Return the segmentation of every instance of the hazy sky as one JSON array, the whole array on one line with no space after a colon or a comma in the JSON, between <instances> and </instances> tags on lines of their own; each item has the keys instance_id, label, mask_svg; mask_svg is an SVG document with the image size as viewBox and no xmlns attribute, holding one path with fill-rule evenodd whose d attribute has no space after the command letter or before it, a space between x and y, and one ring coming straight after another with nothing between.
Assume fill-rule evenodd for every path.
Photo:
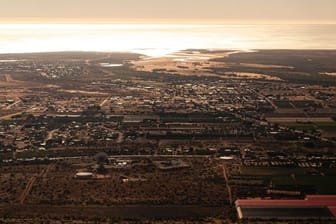
<instances>
[{"instance_id":1,"label":"hazy sky","mask_svg":"<svg viewBox=\"0 0 336 224\"><path fill-rule=\"evenodd\" d=\"M336 23L336 0L0 0L0 21L21 21L27 18L39 18L42 22L49 18L67 20L83 20L87 21L106 20L132 20L147 19L155 22L159 22L166 19L196 20L215 19L230 21L247 21L278 22L282 21L323 22L331 22Z\"/></svg>"}]
</instances>

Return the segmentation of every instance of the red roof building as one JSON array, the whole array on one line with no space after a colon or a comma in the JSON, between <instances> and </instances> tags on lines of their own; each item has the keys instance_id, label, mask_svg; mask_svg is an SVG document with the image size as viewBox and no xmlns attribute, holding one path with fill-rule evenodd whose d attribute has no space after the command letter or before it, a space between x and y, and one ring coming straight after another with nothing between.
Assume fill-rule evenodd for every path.
<instances>
[{"instance_id":1,"label":"red roof building","mask_svg":"<svg viewBox=\"0 0 336 224\"><path fill-rule=\"evenodd\" d=\"M336 219L336 195L308 195L305 199L299 200L269 200L255 199L237 200L235 203L237 209L238 215L240 219L307 219Z\"/></svg>"}]
</instances>

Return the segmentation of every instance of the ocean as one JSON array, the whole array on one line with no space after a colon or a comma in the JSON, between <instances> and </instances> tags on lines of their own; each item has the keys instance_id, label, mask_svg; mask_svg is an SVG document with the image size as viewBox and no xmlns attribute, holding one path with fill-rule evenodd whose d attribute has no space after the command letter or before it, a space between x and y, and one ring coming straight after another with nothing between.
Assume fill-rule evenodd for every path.
<instances>
[{"instance_id":1,"label":"ocean","mask_svg":"<svg viewBox=\"0 0 336 224\"><path fill-rule=\"evenodd\" d=\"M0 24L0 53L19 53L38 52L73 51L134 52L143 54L154 57L167 55L180 50L189 49L228 49L243 50L266 49L336 49L336 25L260 25L221 25L215 24L211 25L179 24Z\"/></svg>"}]
</instances>

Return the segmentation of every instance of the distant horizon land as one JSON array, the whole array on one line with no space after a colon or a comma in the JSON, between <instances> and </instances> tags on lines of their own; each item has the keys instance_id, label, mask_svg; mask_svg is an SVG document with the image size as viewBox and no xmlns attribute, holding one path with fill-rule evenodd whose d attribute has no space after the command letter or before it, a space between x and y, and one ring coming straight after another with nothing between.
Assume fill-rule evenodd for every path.
<instances>
[{"instance_id":1,"label":"distant horizon land","mask_svg":"<svg viewBox=\"0 0 336 224\"><path fill-rule=\"evenodd\" d=\"M175 18L177 19L171 18L158 19L150 18L138 18L134 19L116 18L98 18L92 19L70 18L53 18L31 17L10 17L8 18L0 18L0 24L212 24L219 25L217 24L230 25L247 25L251 24L262 25L279 25L283 24L306 25L336 25L336 21L320 20L259 20L246 20L226 19L204 18L191 18L187 19Z\"/></svg>"},{"instance_id":2,"label":"distant horizon land","mask_svg":"<svg viewBox=\"0 0 336 224\"><path fill-rule=\"evenodd\" d=\"M279 24L237 24L205 23L201 24L193 23L136 23L81 23L80 24L72 23L0 23L0 29L2 33L0 40L0 53L9 53L48 52L80 51L95 52L133 52L143 54L149 56L163 56L186 49L225 49L240 50L263 49L335 49L336 43L336 30L336 24L318 24L314 25L304 24L291 25Z\"/></svg>"},{"instance_id":3,"label":"distant horizon land","mask_svg":"<svg viewBox=\"0 0 336 224\"><path fill-rule=\"evenodd\" d=\"M211 52L222 51L230 51L240 53L262 52L263 51L293 51L306 52L313 51L311 52L323 51L327 52L336 51L336 46L335 49L322 49L324 48L318 49L281 49L283 48L275 49L270 48L268 49L244 49L246 50L241 49L219 48L216 49L212 48L206 49L208 48L203 48L195 49L197 48L179 50L175 52L172 52L166 55L152 56L154 57L168 57L173 56L178 53L185 51L207 51ZM140 56L142 56L153 57L142 53L133 52L132 50L122 51L107 51L85 50L61 50L59 51L40 51L24 52L4 53L0 52L1 57L2 56L7 55L27 55L31 54L32 55L37 54L35 55L42 54L52 54L75 53L73 54L80 53L89 53L118 54L136 54ZM177 55L180 56L182 55Z\"/></svg>"}]
</instances>

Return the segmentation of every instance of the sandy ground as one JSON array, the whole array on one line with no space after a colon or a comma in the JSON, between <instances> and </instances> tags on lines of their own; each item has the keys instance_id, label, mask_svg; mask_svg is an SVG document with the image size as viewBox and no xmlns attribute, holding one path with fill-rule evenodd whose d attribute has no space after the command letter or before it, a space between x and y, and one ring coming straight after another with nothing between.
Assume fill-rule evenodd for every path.
<instances>
[{"instance_id":1,"label":"sandy ground","mask_svg":"<svg viewBox=\"0 0 336 224\"><path fill-rule=\"evenodd\" d=\"M203 53L196 51L183 51L168 56L156 58L144 57L137 61L132 61L133 68L138 71L155 72L161 73L176 74L184 75L211 76L238 78L263 79L270 80L280 80L279 78L267 75L254 73L219 73L215 74L212 69L221 68L228 68L238 66L242 67L265 68L293 68L288 66L272 65L253 64L243 63L235 64L237 63L230 63L211 61L211 59L227 57L231 54L237 53L240 51L222 52L211 52Z\"/></svg>"},{"instance_id":2,"label":"sandy ground","mask_svg":"<svg viewBox=\"0 0 336 224\"><path fill-rule=\"evenodd\" d=\"M321 73L321 74L331 76L336 76L336 72L329 72L325 73Z\"/></svg>"}]
</instances>

